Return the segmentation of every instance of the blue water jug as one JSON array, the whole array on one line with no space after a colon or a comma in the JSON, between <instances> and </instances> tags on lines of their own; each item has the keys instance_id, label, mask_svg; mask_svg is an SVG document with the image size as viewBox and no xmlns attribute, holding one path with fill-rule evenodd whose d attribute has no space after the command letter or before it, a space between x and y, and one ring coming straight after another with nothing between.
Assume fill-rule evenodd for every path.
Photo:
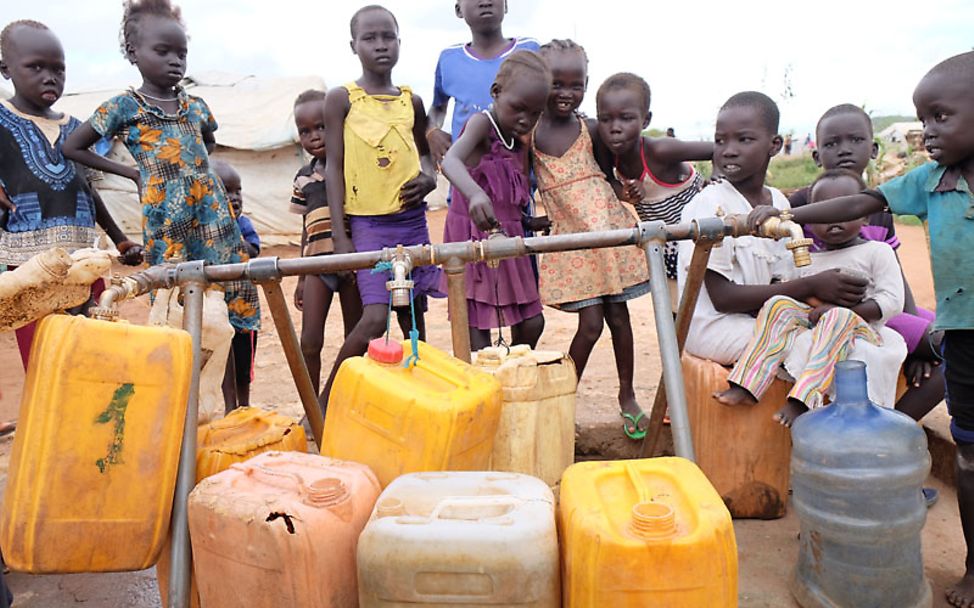
<instances>
[{"instance_id":1,"label":"blue water jug","mask_svg":"<svg viewBox=\"0 0 974 608\"><path fill-rule=\"evenodd\" d=\"M801 521L800 551L791 591L803 608L916 608L932 606L931 588L924 575L921 550L921 533L927 513L921 489L931 466L925 433L911 418L899 412L874 405L867 396L865 363L847 360L837 365L835 403L799 417L793 427L791 470L793 505Z\"/></svg>"}]
</instances>

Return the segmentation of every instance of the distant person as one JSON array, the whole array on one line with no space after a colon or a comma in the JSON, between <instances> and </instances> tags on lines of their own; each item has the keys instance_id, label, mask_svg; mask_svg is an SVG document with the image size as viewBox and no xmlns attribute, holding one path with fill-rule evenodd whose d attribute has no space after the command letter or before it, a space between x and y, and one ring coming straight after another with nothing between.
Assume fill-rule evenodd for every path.
<instances>
[{"instance_id":1,"label":"distant person","mask_svg":"<svg viewBox=\"0 0 974 608\"><path fill-rule=\"evenodd\" d=\"M674 128L670 127L666 129L665 136L669 138L676 138L675 132Z\"/></svg>"},{"instance_id":2,"label":"distant person","mask_svg":"<svg viewBox=\"0 0 974 608\"><path fill-rule=\"evenodd\" d=\"M430 158L426 136L427 117L423 102L408 86L393 84L392 71L399 59L399 28L395 16L387 9L373 4L356 11L350 22L351 45L362 66L361 78L329 91L325 102L326 188L333 226L333 240L336 253L377 250L388 247L430 244L425 198L436 187L435 168ZM387 327L390 298L386 285L388 274L365 269L357 272L356 277L363 309L362 317L344 342L319 400L324 409L327 405L331 385L340 366L347 358L364 354L371 339L381 336ZM428 296L441 297L445 295L439 288L441 271L437 266L419 266L411 270L414 298L410 306L394 309L403 333L408 336L412 329L411 306L415 312L415 327L420 340L425 338L425 316Z\"/></svg>"},{"instance_id":3,"label":"distant person","mask_svg":"<svg viewBox=\"0 0 974 608\"><path fill-rule=\"evenodd\" d=\"M791 134L784 135L783 146L784 155L789 156L792 154L793 138Z\"/></svg>"},{"instance_id":4,"label":"distant person","mask_svg":"<svg viewBox=\"0 0 974 608\"><path fill-rule=\"evenodd\" d=\"M254 375L254 366L258 334L257 330L243 330L234 328L234 336L232 340L230 354L227 361L227 370L223 385L223 389L227 412L237 408L250 406L250 390ZM220 160L212 160L212 168L224 186L230 206L239 227L248 255L251 259L259 256L261 246L259 237L250 219L243 215L242 181L238 172L227 162Z\"/></svg>"},{"instance_id":5,"label":"distant person","mask_svg":"<svg viewBox=\"0 0 974 608\"><path fill-rule=\"evenodd\" d=\"M793 211L795 221L803 224L839 222L870 215L888 207L893 213L917 216L928 224L931 261L938 306L935 328L944 330L942 350L948 410L951 416L951 433L956 444L957 497L967 552L964 578L946 590L947 601L956 608L968 608L974 604L974 300L970 299L971 268L974 263L974 201L970 184L974 184L974 54L970 51L947 59L936 65L921 80L912 94L917 115L924 126L924 144L933 161L918 167L872 190L802 207ZM751 213L749 224L757 227L777 210L767 209Z\"/></svg>"},{"instance_id":6,"label":"distant person","mask_svg":"<svg viewBox=\"0 0 974 608\"><path fill-rule=\"evenodd\" d=\"M38 22L22 20L9 23L0 33L0 73L13 84L14 94L10 99L0 101L0 272L22 265L35 255L58 245L70 252L93 246L97 237L96 223L102 227L123 255L122 262L137 266L142 260L142 246L128 239L118 227L96 190L91 187L82 168L65 159L62 147L65 138L82 125L76 118L53 110L52 106L62 96L65 79L65 58L60 41L47 26ZM31 323L16 330L16 338L23 366L26 371L36 324ZM92 287L92 300L105 288L100 279ZM0 424L0 435L8 427Z\"/></svg>"},{"instance_id":7,"label":"distant person","mask_svg":"<svg viewBox=\"0 0 974 608\"><path fill-rule=\"evenodd\" d=\"M125 57L138 68L143 80L142 84L108 100L95 110L91 118L67 138L64 145L65 156L96 169L131 179L139 189L143 220L143 236L147 261L151 265L163 264L175 257L213 264L237 263L248 261L245 245L223 189L209 163L208 153L215 145L216 120L203 100L187 93L180 83L186 71L187 37L180 10L167 0L126 0L123 5L121 49ZM260 322L258 293L253 283L242 280L224 284L230 324L237 330L258 330ZM136 160L133 167L97 155L87 148L105 136L117 136Z\"/></svg>"},{"instance_id":8,"label":"distant person","mask_svg":"<svg viewBox=\"0 0 974 608\"><path fill-rule=\"evenodd\" d=\"M295 99L293 111L297 130L302 147L311 157L311 161L300 169L294 178L290 203L291 212L302 215L301 256L331 255L334 251L331 216L328 204L325 176L326 156L325 133L325 91L307 90ZM295 307L302 312L301 335L301 348L316 394L320 389L321 359L326 323L334 296L338 292L341 308L345 339L349 336L361 317L362 307L354 273L332 273L328 274L303 275L299 278L294 296Z\"/></svg>"}]
</instances>

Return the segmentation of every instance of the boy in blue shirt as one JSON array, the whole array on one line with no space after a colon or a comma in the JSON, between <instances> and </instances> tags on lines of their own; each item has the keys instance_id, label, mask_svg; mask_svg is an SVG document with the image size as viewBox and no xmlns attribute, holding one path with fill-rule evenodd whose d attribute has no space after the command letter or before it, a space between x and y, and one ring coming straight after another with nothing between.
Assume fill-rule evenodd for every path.
<instances>
[{"instance_id":1,"label":"boy in blue shirt","mask_svg":"<svg viewBox=\"0 0 974 608\"><path fill-rule=\"evenodd\" d=\"M887 208L896 214L915 215L927 221L936 297L936 328L944 331L942 351L952 435L957 445L957 493L963 531L968 550L964 578L946 591L947 602L958 608L974 607L974 280L971 268L974 263L974 150L974 51L948 58L930 70L916 87L913 97L918 117L924 125L924 144L933 161L888 182L877 189L793 210L794 220L800 223L827 223L864 217ZM770 208L757 208L749 217L750 226L755 227L777 211Z\"/></svg>"},{"instance_id":2,"label":"boy in blue shirt","mask_svg":"<svg viewBox=\"0 0 974 608\"><path fill-rule=\"evenodd\" d=\"M455 7L456 16L464 20L471 30L472 42L450 46L441 52L436 68L434 96L428 116L428 129L426 135L433 160L438 167L454 138L458 137L468 118L472 115L489 107L491 103L490 89L501 63L511 54L519 50L539 51L539 43L533 38L505 38L502 32L502 23L507 11L507 0L457 0ZM451 97L454 101L451 132L447 133L442 129Z\"/></svg>"}]
</instances>

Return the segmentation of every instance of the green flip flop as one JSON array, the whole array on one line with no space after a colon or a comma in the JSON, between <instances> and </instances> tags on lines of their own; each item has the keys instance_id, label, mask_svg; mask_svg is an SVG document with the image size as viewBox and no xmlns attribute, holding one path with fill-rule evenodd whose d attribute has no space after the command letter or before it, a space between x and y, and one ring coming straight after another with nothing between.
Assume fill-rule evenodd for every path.
<instances>
[{"instance_id":1,"label":"green flip flop","mask_svg":"<svg viewBox=\"0 0 974 608\"><path fill-rule=\"evenodd\" d=\"M631 439L636 440L640 440L645 438L647 431L639 429L638 423L645 417L645 412L641 411L635 416L625 412L620 412L620 416L625 420L623 428L625 435ZM635 431L630 431L629 426L630 424Z\"/></svg>"}]
</instances>

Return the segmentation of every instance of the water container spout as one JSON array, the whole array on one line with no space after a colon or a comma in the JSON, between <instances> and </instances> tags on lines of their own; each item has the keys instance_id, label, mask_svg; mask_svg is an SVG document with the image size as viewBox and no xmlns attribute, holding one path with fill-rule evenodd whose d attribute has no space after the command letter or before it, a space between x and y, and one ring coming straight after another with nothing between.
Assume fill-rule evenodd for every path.
<instances>
[{"instance_id":1,"label":"water container spout","mask_svg":"<svg viewBox=\"0 0 974 608\"><path fill-rule=\"evenodd\" d=\"M633 533L646 540L658 540L672 537L677 531L675 515L672 507L666 504L657 502L643 502L632 506L632 520L631 524Z\"/></svg>"}]
</instances>

